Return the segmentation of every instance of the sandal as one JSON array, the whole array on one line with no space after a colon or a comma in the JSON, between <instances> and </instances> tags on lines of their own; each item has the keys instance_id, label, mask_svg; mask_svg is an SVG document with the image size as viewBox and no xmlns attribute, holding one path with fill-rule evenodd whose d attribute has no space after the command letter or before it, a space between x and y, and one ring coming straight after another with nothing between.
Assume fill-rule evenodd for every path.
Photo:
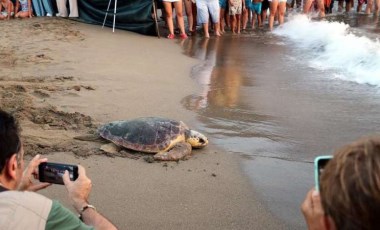
<instances>
[{"instance_id":1,"label":"sandal","mask_svg":"<svg viewBox=\"0 0 380 230\"><path fill-rule=\"evenodd\" d=\"M183 39L187 39L189 37L184 33L180 35L180 38Z\"/></svg>"},{"instance_id":2,"label":"sandal","mask_svg":"<svg viewBox=\"0 0 380 230\"><path fill-rule=\"evenodd\" d=\"M169 39L174 39L175 37L175 35L174 34L170 34L166 37Z\"/></svg>"}]
</instances>

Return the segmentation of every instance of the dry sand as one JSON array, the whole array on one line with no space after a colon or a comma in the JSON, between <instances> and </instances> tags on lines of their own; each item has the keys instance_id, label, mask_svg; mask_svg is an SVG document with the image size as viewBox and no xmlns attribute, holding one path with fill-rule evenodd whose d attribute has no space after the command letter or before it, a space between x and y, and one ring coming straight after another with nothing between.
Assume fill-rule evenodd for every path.
<instances>
[{"instance_id":1,"label":"dry sand","mask_svg":"<svg viewBox=\"0 0 380 230\"><path fill-rule=\"evenodd\" d=\"M148 164L140 157L136 159L107 155L99 150L100 143L75 141L72 137L95 132L97 125L108 121L146 116L161 116L185 121L190 126L197 124L194 114L184 109L180 103L182 98L197 91L197 84L189 78L190 68L198 62L181 54L180 42L143 36L125 31L117 31L113 33L110 29L57 18L34 18L29 20L14 20L1 22L0 47L0 108L14 112L23 127L23 137L29 157L38 153L46 154L50 161L72 163L79 163L85 166L94 185L90 200L99 210L121 229L284 229L280 222L272 216L255 196L247 178L241 173L239 160L236 156L219 151L212 143L205 149L193 152L193 157L186 161ZM57 199L69 206L63 186L54 185L40 192L53 199Z\"/></svg>"}]
</instances>

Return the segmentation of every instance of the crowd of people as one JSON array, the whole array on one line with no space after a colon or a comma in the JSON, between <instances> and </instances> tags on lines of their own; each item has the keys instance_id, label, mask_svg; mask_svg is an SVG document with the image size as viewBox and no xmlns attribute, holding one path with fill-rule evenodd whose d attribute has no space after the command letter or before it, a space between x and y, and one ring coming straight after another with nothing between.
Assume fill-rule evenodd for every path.
<instances>
[{"instance_id":1,"label":"crowd of people","mask_svg":"<svg viewBox=\"0 0 380 230\"><path fill-rule=\"evenodd\" d=\"M0 0L0 20L8 20L13 17L18 18L30 18L34 16L53 16L55 15L61 17L78 17L78 11L77 0L69 0L69 11L67 8L67 0ZM59 13L55 14L56 10Z\"/></svg>"},{"instance_id":2,"label":"crowd of people","mask_svg":"<svg viewBox=\"0 0 380 230\"><path fill-rule=\"evenodd\" d=\"M162 5L162 12L168 26L169 30L167 38L171 39L175 38L175 31L173 24L173 10L172 5L175 5L175 11L177 16L176 20L178 27L178 32L183 40L188 35L192 35L196 30L196 25L202 25L203 29L203 33L205 37L210 37L209 33L210 23L215 36L221 36L228 29L234 34L238 34L247 29L248 24L253 30L257 27L261 28L268 20L268 28L272 30L276 20L280 25L284 23L284 19L287 8L296 9L301 12L308 14L315 10L322 17L332 12L334 5L334 0L293 0L289 1L285 0L158 0L158 5ZM364 4L366 4L365 13L370 14L370 13L379 14L380 10L380 0L358 0L356 12L361 12ZM338 12L342 12L344 1L346 12L350 12L354 4L354 0L338 0ZM188 24L187 31L184 27L183 5L184 6Z\"/></svg>"}]
</instances>

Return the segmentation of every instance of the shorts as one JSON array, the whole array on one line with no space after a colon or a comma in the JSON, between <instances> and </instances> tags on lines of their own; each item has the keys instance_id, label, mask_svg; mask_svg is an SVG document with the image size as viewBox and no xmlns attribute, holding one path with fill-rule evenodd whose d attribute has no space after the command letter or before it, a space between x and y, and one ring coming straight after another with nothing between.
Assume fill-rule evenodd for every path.
<instances>
[{"instance_id":1,"label":"shorts","mask_svg":"<svg viewBox=\"0 0 380 230\"><path fill-rule=\"evenodd\" d=\"M248 10L252 8L252 1L250 0L245 0L245 6L247 10L248 8Z\"/></svg>"},{"instance_id":2,"label":"shorts","mask_svg":"<svg viewBox=\"0 0 380 230\"><path fill-rule=\"evenodd\" d=\"M262 3L261 11L262 10L263 11L267 11L268 10L270 5L269 6L269 1L268 0L264 0Z\"/></svg>"},{"instance_id":3,"label":"shorts","mask_svg":"<svg viewBox=\"0 0 380 230\"><path fill-rule=\"evenodd\" d=\"M251 10L257 14L261 14L262 7L262 3L261 2L255 3L253 1L252 5Z\"/></svg>"},{"instance_id":4,"label":"shorts","mask_svg":"<svg viewBox=\"0 0 380 230\"><path fill-rule=\"evenodd\" d=\"M227 0L219 0L219 5L221 9L226 9L227 7Z\"/></svg>"},{"instance_id":5,"label":"shorts","mask_svg":"<svg viewBox=\"0 0 380 230\"><path fill-rule=\"evenodd\" d=\"M179 2L181 0L161 0L164 2Z\"/></svg>"},{"instance_id":6,"label":"shorts","mask_svg":"<svg viewBox=\"0 0 380 230\"><path fill-rule=\"evenodd\" d=\"M198 23L203 24L204 24L208 23L209 17L210 14L213 23L218 23L219 21L219 19L220 9L218 0L196 0L197 13Z\"/></svg>"},{"instance_id":7,"label":"shorts","mask_svg":"<svg viewBox=\"0 0 380 230\"><path fill-rule=\"evenodd\" d=\"M233 0L234 4L235 5L229 5L229 15L238 15L236 14L240 15L242 12L242 2L238 0L236 1L237 0Z\"/></svg>"}]
</instances>

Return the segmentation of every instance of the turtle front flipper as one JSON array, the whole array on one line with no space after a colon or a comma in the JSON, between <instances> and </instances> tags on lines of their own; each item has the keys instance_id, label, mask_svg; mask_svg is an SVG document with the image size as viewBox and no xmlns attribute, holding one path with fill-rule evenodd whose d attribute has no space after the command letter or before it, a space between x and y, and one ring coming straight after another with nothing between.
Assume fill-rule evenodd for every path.
<instances>
[{"instance_id":1,"label":"turtle front flipper","mask_svg":"<svg viewBox=\"0 0 380 230\"><path fill-rule=\"evenodd\" d=\"M185 142L178 142L173 148L166 152L159 152L155 155L153 156L154 160L167 161L177 161L185 158L186 157L190 157L192 149L191 145L189 143Z\"/></svg>"}]
</instances>

